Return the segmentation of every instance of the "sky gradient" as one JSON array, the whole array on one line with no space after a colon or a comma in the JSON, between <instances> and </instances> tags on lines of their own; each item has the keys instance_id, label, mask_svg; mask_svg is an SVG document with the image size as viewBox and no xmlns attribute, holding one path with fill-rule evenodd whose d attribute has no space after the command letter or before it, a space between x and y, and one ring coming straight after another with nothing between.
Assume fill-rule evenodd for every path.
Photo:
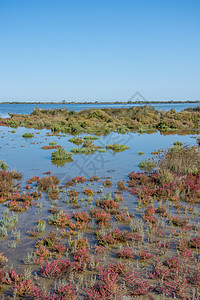
<instances>
[{"instance_id":1,"label":"sky gradient","mask_svg":"<svg viewBox=\"0 0 200 300\"><path fill-rule=\"evenodd\" d=\"M64 100L71 101L128 101L134 93L138 91L148 100L200 100L200 1L170 0L166 1L122 0L64 0L0 0L0 101L60 101Z\"/></svg>"}]
</instances>

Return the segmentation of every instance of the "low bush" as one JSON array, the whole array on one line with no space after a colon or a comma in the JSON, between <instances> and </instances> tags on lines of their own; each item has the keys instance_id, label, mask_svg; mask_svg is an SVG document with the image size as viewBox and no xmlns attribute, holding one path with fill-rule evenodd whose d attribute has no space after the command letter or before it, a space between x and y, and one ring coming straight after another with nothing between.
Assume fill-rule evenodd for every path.
<instances>
[{"instance_id":1,"label":"low bush","mask_svg":"<svg viewBox=\"0 0 200 300\"><path fill-rule=\"evenodd\" d=\"M51 146L54 146L58 143L54 142L49 142L50 147Z\"/></svg>"},{"instance_id":2,"label":"low bush","mask_svg":"<svg viewBox=\"0 0 200 300\"><path fill-rule=\"evenodd\" d=\"M60 145L51 145L47 146L43 146L42 149L44 150L55 149L62 148L62 146Z\"/></svg>"},{"instance_id":3,"label":"low bush","mask_svg":"<svg viewBox=\"0 0 200 300\"><path fill-rule=\"evenodd\" d=\"M5 170L8 168L7 162L6 164L3 160L0 160L0 169Z\"/></svg>"},{"instance_id":4,"label":"low bush","mask_svg":"<svg viewBox=\"0 0 200 300\"><path fill-rule=\"evenodd\" d=\"M88 147L84 147L78 148L80 147L75 147L71 149L70 152L76 154L90 154L94 153L94 150Z\"/></svg>"},{"instance_id":5,"label":"low bush","mask_svg":"<svg viewBox=\"0 0 200 300\"><path fill-rule=\"evenodd\" d=\"M142 155L145 153L141 151L138 151L137 155L141 156Z\"/></svg>"},{"instance_id":6,"label":"low bush","mask_svg":"<svg viewBox=\"0 0 200 300\"><path fill-rule=\"evenodd\" d=\"M72 154L67 152L64 148L60 148L58 149L53 152L52 151L51 158L53 160L67 160L72 158Z\"/></svg>"},{"instance_id":7,"label":"low bush","mask_svg":"<svg viewBox=\"0 0 200 300\"><path fill-rule=\"evenodd\" d=\"M197 172L200 168L200 152L197 147L193 146L192 147L186 146L184 147L176 147L170 148L165 151L160 158L160 161L159 166L161 170L165 169L173 172L177 175L185 175L191 173L197 173Z\"/></svg>"},{"instance_id":8,"label":"low bush","mask_svg":"<svg viewBox=\"0 0 200 300\"><path fill-rule=\"evenodd\" d=\"M157 164L155 160L148 158L150 159L145 159L144 161L140 162L139 167L140 169L145 171L146 172L152 172L157 166Z\"/></svg>"},{"instance_id":9,"label":"low bush","mask_svg":"<svg viewBox=\"0 0 200 300\"><path fill-rule=\"evenodd\" d=\"M83 143L83 139L78 137L74 137L70 139L69 138L69 142L73 143L77 145L81 145Z\"/></svg>"},{"instance_id":10,"label":"low bush","mask_svg":"<svg viewBox=\"0 0 200 300\"><path fill-rule=\"evenodd\" d=\"M183 143L179 141L175 141L174 144L174 146L182 146L183 144Z\"/></svg>"},{"instance_id":11,"label":"low bush","mask_svg":"<svg viewBox=\"0 0 200 300\"><path fill-rule=\"evenodd\" d=\"M114 143L110 145L106 145L106 149L109 149L114 151L115 152L125 151L125 150L129 149L129 147L125 145L122 145Z\"/></svg>"},{"instance_id":12,"label":"low bush","mask_svg":"<svg viewBox=\"0 0 200 300\"><path fill-rule=\"evenodd\" d=\"M95 140L100 139L98 137L94 136L86 136L85 135L84 140Z\"/></svg>"}]
</instances>

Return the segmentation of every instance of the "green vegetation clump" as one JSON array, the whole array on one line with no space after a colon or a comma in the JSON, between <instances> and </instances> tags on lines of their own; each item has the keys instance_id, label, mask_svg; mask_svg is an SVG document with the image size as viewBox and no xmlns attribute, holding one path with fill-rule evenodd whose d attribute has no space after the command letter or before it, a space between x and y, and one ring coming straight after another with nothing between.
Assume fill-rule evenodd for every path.
<instances>
[{"instance_id":1,"label":"green vegetation clump","mask_svg":"<svg viewBox=\"0 0 200 300\"><path fill-rule=\"evenodd\" d=\"M49 145L53 146L58 144L55 142L49 142Z\"/></svg>"},{"instance_id":2,"label":"green vegetation clump","mask_svg":"<svg viewBox=\"0 0 200 300\"><path fill-rule=\"evenodd\" d=\"M53 160L67 160L72 158L72 154L67 152L64 148L60 148L58 149L53 152L52 151L51 158Z\"/></svg>"},{"instance_id":3,"label":"green vegetation clump","mask_svg":"<svg viewBox=\"0 0 200 300\"><path fill-rule=\"evenodd\" d=\"M94 136L85 136L84 139L87 140L95 140L100 139L98 137Z\"/></svg>"},{"instance_id":4,"label":"green vegetation clump","mask_svg":"<svg viewBox=\"0 0 200 300\"><path fill-rule=\"evenodd\" d=\"M71 153L78 154L90 154L94 153L94 150L88 147L84 147L78 148L80 147L75 147L71 149Z\"/></svg>"},{"instance_id":5,"label":"green vegetation clump","mask_svg":"<svg viewBox=\"0 0 200 300\"><path fill-rule=\"evenodd\" d=\"M100 153L105 153L107 151L104 149L98 149L97 151Z\"/></svg>"},{"instance_id":6,"label":"green vegetation clump","mask_svg":"<svg viewBox=\"0 0 200 300\"><path fill-rule=\"evenodd\" d=\"M6 228L14 228L18 221L18 217L17 214L13 213L12 214L10 217L8 217L0 219L0 226L4 226Z\"/></svg>"},{"instance_id":7,"label":"green vegetation clump","mask_svg":"<svg viewBox=\"0 0 200 300\"><path fill-rule=\"evenodd\" d=\"M4 218L0 219L0 237L3 238L7 237L8 233L7 234L7 229L11 229L15 227L18 221L18 217L17 214L12 213L12 214L9 218L6 210L4 213L4 216L5 214Z\"/></svg>"},{"instance_id":8,"label":"green vegetation clump","mask_svg":"<svg viewBox=\"0 0 200 300\"><path fill-rule=\"evenodd\" d=\"M110 145L106 145L106 149L110 149L114 151L115 152L125 151L126 150L130 148L131 147L125 146L127 145L122 145L114 143Z\"/></svg>"},{"instance_id":9,"label":"green vegetation clump","mask_svg":"<svg viewBox=\"0 0 200 300\"><path fill-rule=\"evenodd\" d=\"M6 164L3 160L0 160L0 169L5 170L8 168L7 162Z\"/></svg>"},{"instance_id":10,"label":"green vegetation clump","mask_svg":"<svg viewBox=\"0 0 200 300\"><path fill-rule=\"evenodd\" d=\"M150 159L151 158L147 159L143 160L145 161L140 162L139 167L140 169L145 171L146 172L151 172L156 169L157 165L157 163L154 159Z\"/></svg>"},{"instance_id":11,"label":"green vegetation clump","mask_svg":"<svg viewBox=\"0 0 200 300\"><path fill-rule=\"evenodd\" d=\"M8 233L7 232L7 228L3 225L1 225L0 228L0 237L3 238L7 237Z\"/></svg>"},{"instance_id":12,"label":"green vegetation clump","mask_svg":"<svg viewBox=\"0 0 200 300\"><path fill-rule=\"evenodd\" d=\"M160 168L160 180L162 183L166 183L167 184L173 181L174 181L175 178L173 172L167 169L164 169Z\"/></svg>"},{"instance_id":13,"label":"green vegetation clump","mask_svg":"<svg viewBox=\"0 0 200 300\"><path fill-rule=\"evenodd\" d=\"M88 148L95 149L95 144L94 146L93 141L89 140L85 140L82 146L84 148Z\"/></svg>"},{"instance_id":14,"label":"green vegetation clump","mask_svg":"<svg viewBox=\"0 0 200 300\"><path fill-rule=\"evenodd\" d=\"M45 110L41 109L36 109L29 115L10 114L10 119L1 119L1 124L7 126L18 128L20 126L38 129L47 128L51 128L51 132L61 132L65 134L78 134L85 133L91 135L106 135L112 132L117 132L123 134L130 132L139 132L143 133L146 132L150 133L158 130L165 134L170 133L173 131L196 131L200 125L200 109L193 109L177 112L172 109L168 111L159 111L147 105L141 107L119 108L87 109L78 112L70 111L66 109Z\"/></svg>"},{"instance_id":15,"label":"green vegetation clump","mask_svg":"<svg viewBox=\"0 0 200 300\"><path fill-rule=\"evenodd\" d=\"M91 154L98 150L102 149L104 147L100 146L96 146L94 145L92 140L88 140L86 139L83 144L82 147L75 147L71 149L71 153L78 154Z\"/></svg>"},{"instance_id":16,"label":"green vegetation clump","mask_svg":"<svg viewBox=\"0 0 200 300\"><path fill-rule=\"evenodd\" d=\"M182 146L183 144L183 143L179 141L175 141L174 144L174 146Z\"/></svg>"},{"instance_id":17,"label":"green vegetation clump","mask_svg":"<svg viewBox=\"0 0 200 300\"><path fill-rule=\"evenodd\" d=\"M79 137L74 137L70 139L69 138L69 142L73 143L77 145L81 145L83 143L83 139Z\"/></svg>"},{"instance_id":18,"label":"green vegetation clump","mask_svg":"<svg viewBox=\"0 0 200 300\"><path fill-rule=\"evenodd\" d=\"M144 152L140 151L139 150L137 154L140 156L144 154Z\"/></svg>"},{"instance_id":19,"label":"green vegetation clump","mask_svg":"<svg viewBox=\"0 0 200 300\"><path fill-rule=\"evenodd\" d=\"M128 127L124 126L126 125L122 125L117 128L117 132L123 134L127 133L129 131Z\"/></svg>"},{"instance_id":20,"label":"green vegetation clump","mask_svg":"<svg viewBox=\"0 0 200 300\"><path fill-rule=\"evenodd\" d=\"M31 138L35 136L31 133L26 133L21 136L25 138Z\"/></svg>"}]
</instances>

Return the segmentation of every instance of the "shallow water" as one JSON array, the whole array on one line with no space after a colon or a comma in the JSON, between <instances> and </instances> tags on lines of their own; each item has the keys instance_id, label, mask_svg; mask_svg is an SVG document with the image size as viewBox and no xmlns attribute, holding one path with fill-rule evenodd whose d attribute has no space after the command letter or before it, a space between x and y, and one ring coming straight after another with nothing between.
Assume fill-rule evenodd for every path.
<instances>
[{"instance_id":1,"label":"shallow water","mask_svg":"<svg viewBox=\"0 0 200 300\"><path fill-rule=\"evenodd\" d=\"M44 172L50 171L60 179L60 183L63 185L74 176L84 176L87 180L94 175L102 178L102 182L94 183L90 183L88 187L96 191L101 187L103 194L113 193L117 189L116 184L121 179L126 181L130 172L139 170L138 164L146 158L151 157L151 152L162 148L171 147L176 140L180 141L185 144L196 145L196 140L194 135L161 135L159 132L150 134L128 133L124 135L115 133L112 133L106 136L101 136L98 140L94 141L94 145L100 145L104 147L108 144L116 143L126 145L131 148L123 152L115 153L109 150L104 153L96 152L90 155L73 154L73 162L66 163L64 167L58 167L52 164L51 159L51 152L55 150L42 150L42 146L47 145L53 141L65 148L69 153L71 148L78 147L68 141L71 137L70 135L52 136L46 136L50 131L45 129L40 131L32 129L22 128L15 129L16 133L12 133L13 128L0 127L0 160L4 161L8 164L10 169L15 169L23 173L22 187L26 184L26 180L34 176L38 176L42 177ZM9 229L7 239L1 239L0 248L0 252L4 252L12 264L18 269L23 268L23 263L22 259L26 254L34 250L35 239L29 237L27 233L36 223L37 219L42 219L48 222L49 215L48 210L52 205L52 201L49 201L47 196L44 192L38 202L42 204L42 209L35 207L23 213L18 215L19 222L17 227L21 232L21 242L16 244L16 250L9 247L13 241L13 235ZM136 197L124 192L124 200L122 206L126 207L137 216L137 201ZM69 206L68 197L65 193L61 193L59 200L59 209L65 210L71 212L75 210L74 206ZM103 187L103 179L111 177L112 182L112 186L108 188ZM81 210L88 210L92 203L88 203L86 200L81 203ZM71 188L81 191L89 184L81 184ZM34 137L26 139L21 136L26 132L34 133ZM2 218L6 207L0 203L0 218ZM88 198L80 192L79 199L79 205L81 197ZM93 205L100 195L96 194L94 198ZM46 226L46 234L52 227ZM144 152L142 156L137 155L138 151ZM86 135L78 135L83 137Z\"/></svg>"},{"instance_id":2,"label":"shallow water","mask_svg":"<svg viewBox=\"0 0 200 300\"><path fill-rule=\"evenodd\" d=\"M66 180L74 176L85 176L87 179L94 175L101 176L108 176L109 172L113 173L116 180L126 178L127 174L133 170L139 170L138 165L143 159L151 157L151 152L163 148L171 147L176 140L180 141L185 144L196 144L196 140L193 135L162 135L158 132L150 134L129 133L125 134L111 133L106 136L102 136L93 143L96 145L100 145L105 148L106 144L112 144L113 142L129 146L131 148L123 152L115 153L109 149L104 153L96 152L90 155L73 154L73 163L66 163L64 167L57 167L52 164L51 159L51 153L55 150L42 150L42 146L49 145L49 142L55 142L63 147L69 152L72 147L79 147L68 141L72 135L50 136L45 135L51 131L44 129L39 131L33 129L21 128L15 129L15 133L10 132L14 129L4 127L0 127L0 159L3 160L13 169L21 171L26 179L35 175L41 176L45 171L51 171L62 180ZM34 134L34 138L23 138L22 135L26 132L30 132ZM144 155L140 156L137 155L138 151L144 152ZM83 134L78 137L86 136Z\"/></svg>"}]
</instances>

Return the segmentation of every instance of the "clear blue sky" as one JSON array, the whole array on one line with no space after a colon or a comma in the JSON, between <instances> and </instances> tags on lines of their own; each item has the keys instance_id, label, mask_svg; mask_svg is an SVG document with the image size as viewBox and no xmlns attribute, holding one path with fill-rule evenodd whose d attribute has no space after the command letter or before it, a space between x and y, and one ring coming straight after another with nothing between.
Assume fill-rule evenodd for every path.
<instances>
[{"instance_id":1,"label":"clear blue sky","mask_svg":"<svg viewBox=\"0 0 200 300\"><path fill-rule=\"evenodd\" d=\"M0 101L45 101L60 100L81 101L128 100L137 90L148 100L200 100L200 0L159 0L155 1L131 0L0 0Z\"/></svg>"}]
</instances>

